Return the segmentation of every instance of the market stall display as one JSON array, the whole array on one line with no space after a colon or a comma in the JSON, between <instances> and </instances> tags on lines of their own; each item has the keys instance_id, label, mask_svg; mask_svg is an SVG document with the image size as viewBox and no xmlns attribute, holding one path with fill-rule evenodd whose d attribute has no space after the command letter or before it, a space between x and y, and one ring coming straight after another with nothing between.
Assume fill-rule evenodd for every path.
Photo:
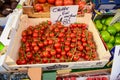
<instances>
[{"instance_id":1,"label":"market stall display","mask_svg":"<svg viewBox=\"0 0 120 80\"><path fill-rule=\"evenodd\" d=\"M36 80L35 76L32 77L28 76L32 74L38 76L40 80L43 79L41 80L47 79L46 75L45 74L39 76L39 73L42 73L41 69L37 69L38 73L34 71L36 70L34 69L30 69L34 72L26 72L28 70L31 68L42 68L43 72L48 72L47 77L53 70L53 72L48 78L53 77L57 79L55 80L109 80L111 71L98 71L92 72L92 70L106 68L106 64L114 57L115 52L111 53L113 49L116 45L120 45L120 22L113 21L115 22L114 24L110 24L113 19L114 14L113 17L110 13L106 16L102 17L96 12L97 15L100 16L99 18L95 15L91 13L91 12L93 8L93 3L89 0L20 0L20 2L15 0L5 0L5 2L0 3L0 13L2 14L3 18L7 19L6 22L7 23L1 22L2 17L0 17L0 79L7 80L7 79L16 80L29 80L33 78ZM66 26L61 23L63 18L62 16L58 22L58 20L54 22L50 17L50 8L53 7L68 6L68 5L73 8L74 7L69 5L77 5L78 13L77 18L75 23L71 23L72 21L70 22L71 24ZM67 73L61 73L55 74L58 72L55 72L61 70L65 71L65 70L70 68L71 72ZM104 7L104 5L99 5L99 2L96 8L98 11ZM84 69L82 70L86 72L79 71L78 69ZM72 72L72 69L73 70L77 70L76 72ZM118 52L118 58L119 56L120 49ZM90 18L93 17L94 21ZM71 18L69 18L65 20L69 20ZM75 13L75 11L71 11L70 11ZM25 71L25 72L22 72L22 70ZM8 72L9 73L4 73L4 72ZM87 69L89 69L88 71L87 73ZM68 14L67 17L69 17Z\"/></svg>"}]
</instances>

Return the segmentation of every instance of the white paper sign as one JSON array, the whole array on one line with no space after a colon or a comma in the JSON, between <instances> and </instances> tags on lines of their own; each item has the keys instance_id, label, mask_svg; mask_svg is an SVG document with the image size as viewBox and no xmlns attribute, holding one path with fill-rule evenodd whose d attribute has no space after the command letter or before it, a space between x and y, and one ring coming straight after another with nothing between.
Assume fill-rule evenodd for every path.
<instances>
[{"instance_id":1,"label":"white paper sign","mask_svg":"<svg viewBox=\"0 0 120 80\"><path fill-rule=\"evenodd\" d=\"M61 21L63 25L67 25L66 26L70 24L71 23L75 23L76 22L76 18L78 10L78 5L73 5L71 6L65 6L51 7L50 10L51 13L50 14L51 21L54 23L58 21Z\"/></svg>"},{"instance_id":2,"label":"white paper sign","mask_svg":"<svg viewBox=\"0 0 120 80\"><path fill-rule=\"evenodd\" d=\"M116 46L115 49L114 57L113 62L112 69L111 73L110 80L120 80L120 45L118 46Z\"/></svg>"}]
</instances>

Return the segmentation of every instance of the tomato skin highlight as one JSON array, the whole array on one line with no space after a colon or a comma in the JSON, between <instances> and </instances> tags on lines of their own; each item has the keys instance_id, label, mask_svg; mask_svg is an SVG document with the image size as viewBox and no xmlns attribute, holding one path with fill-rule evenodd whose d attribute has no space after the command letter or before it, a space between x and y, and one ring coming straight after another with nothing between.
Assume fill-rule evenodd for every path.
<instances>
[{"instance_id":1,"label":"tomato skin highlight","mask_svg":"<svg viewBox=\"0 0 120 80\"><path fill-rule=\"evenodd\" d=\"M35 52L38 52L39 48L38 46L35 46L34 49Z\"/></svg>"},{"instance_id":2,"label":"tomato skin highlight","mask_svg":"<svg viewBox=\"0 0 120 80\"><path fill-rule=\"evenodd\" d=\"M26 57L30 59L31 57L32 59L33 54L31 52L27 52Z\"/></svg>"}]
</instances>

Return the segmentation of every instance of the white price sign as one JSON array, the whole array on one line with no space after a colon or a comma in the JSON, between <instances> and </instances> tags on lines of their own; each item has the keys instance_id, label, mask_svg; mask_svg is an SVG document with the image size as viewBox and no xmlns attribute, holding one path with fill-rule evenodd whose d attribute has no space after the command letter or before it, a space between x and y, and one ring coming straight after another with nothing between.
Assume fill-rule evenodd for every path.
<instances>
[{"instance_id":1,"label":"white price sign","mask_svg":"<svg viewBox=\"0 0 120 80\"><path fill-rule=\"evenodd\" d=\"M74 5L70 6L61 6L55 7L51 7L50 12L50 17L52 22L55 23L58 21L60 21L62 24L66 26L72 23L75 23L76 22L76 18L78 10L78 5Z\"/></svg>"},{"instance_id":2,"label":"white price sign","mask_svg":"<svg viewBox=\"0 0 120 80\"><path fill-rule=\"evenodd\" d=\"M110 80L120 80L120 45L118 46L116 46L115 49L114 57L113 62L112 69L111 73Z\"/></svg>"}]
</instances>

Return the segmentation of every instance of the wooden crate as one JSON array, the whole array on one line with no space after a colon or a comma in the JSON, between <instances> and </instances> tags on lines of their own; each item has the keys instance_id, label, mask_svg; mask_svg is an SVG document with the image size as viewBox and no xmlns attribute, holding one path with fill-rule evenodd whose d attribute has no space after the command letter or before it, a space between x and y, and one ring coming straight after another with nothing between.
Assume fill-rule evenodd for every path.
<instances>
[{"instance_id":1,"label":"wooden crate","mask_svg":"<svg viewBox=\"0 0 120 80\"><path fill-rule=\"evenodd\" d=\"M46 9L45 12L35 12L33 5L35 5L37 2L37 0L26 0L26 1L23 6L23 13L28 15L28 17L36 18L40 18L38 17L43 18L49 18L50 16L50 11L49 13L50 9L50 8L47 7L47 11ZM44 3L46 4L41 4L43 5L47 5L49 3ZM53 6L54 5L49 5L49 7Z\"/></svg>"},{"instance_id":2,"label":"wooden crate","mask_svg":"<svg viewBox=\"0 0 120 80\"><path fill-rule=\"evenodd\" d=\"M88 26L88 30L92 32L93 34L94 41L96 42L98 56L99 58L99 60L91 61L84 61L72 62L56 63L39 64L32 64L22 65L18 65L17 66L16 61L18 57L18 51L21 44L20 41L21 43L21 35L22 31L26 29L29 25L36 25L43 21L50 20L49 18L28 18L28 16L27 15L23 15L21 16L18 28L14 38L12 39L11 46L11 50L6 61L7 64L11 70L23 68L27 68L26 69L30 67L42 67L44 71L45 70L51 70L64 69L68 68L71 69L86 68L91 68L104 67L107 62L109 61L110 55L109 51L105 49L105 48L96 29L94 24L93 23L91 19L91 15L90 14L86 14L84 17L78 18L77 17L77 22L83 22L87 24L88 24L89 28Z\"/></svg>"},{"instance_id":3,"label":"wooden crate","mask_svg":"<svg viewBox=\"0 0 120 80\"><path fill-rule=\"evenodd\" d=\"M40 18L38 17L43 18L49 18L50 16L50 12L39 12L39 13L34 11L34 10L33 6L23 6L23 14L27 14L29 16L27 17L36 18Z\"/></svg>"}]
</instances>

